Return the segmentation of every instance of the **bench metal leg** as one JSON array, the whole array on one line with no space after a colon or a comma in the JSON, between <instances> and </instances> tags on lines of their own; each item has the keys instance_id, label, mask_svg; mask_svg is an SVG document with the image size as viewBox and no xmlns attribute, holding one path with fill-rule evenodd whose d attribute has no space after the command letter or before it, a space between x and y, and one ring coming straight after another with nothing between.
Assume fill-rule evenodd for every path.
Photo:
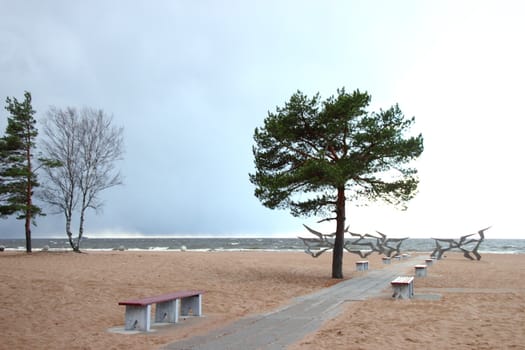
<instances>
[{"instance_id":1,"label":"bench metal leg","mask_svg":"<svg viewBox=\"0 0 525 350\"><path fill-rule=\"evenodd\" d=\"M156 305L155 318L155 322L163 322L176 323L178 322L179 308L179 299L158 303Z\"/></svg>"},{"instance_id":2,"label":"bench metal leg","mask_svg":"<svg viewBox=\"0 0 525 350\"><path fill-rule=\"evenodd\" d=\"M126 305L125 318L125 330L133 330L137 329L146 332L150 330L151 320L150 322L151 307L150 305L144 306L138 306Z\"/></svg>"},{"instance_id":3,"label":"bench metal leg","mask_svg":"<svg viewBox=\"0 0 525 350\"><path fill-rule=\"evenodd\" d=\"M187 297L181 299L181 315L186 316L188 316L191 309L193 316L201 316L202 314L202 295L198 295L198 296Z\"/></svg>"}]
</instances>

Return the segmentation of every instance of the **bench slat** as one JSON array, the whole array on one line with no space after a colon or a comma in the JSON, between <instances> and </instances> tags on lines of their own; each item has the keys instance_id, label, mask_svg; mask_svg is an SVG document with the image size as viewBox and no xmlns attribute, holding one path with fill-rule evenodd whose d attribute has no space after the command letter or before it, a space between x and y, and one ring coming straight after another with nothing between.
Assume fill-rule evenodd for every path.
<instances>
[{"instance_id":1,"label":"bench slat","mask_svg":"<svg viewBox=\"0 0 525 350\"><path fill-rule=\"evenodd\" d=\"M170 293L157 296L138 299L133 299L119 302L119 306L120 305L147 306L156 303L164 302L172 300L184 298L201 295L205 293L204 291L177 291L179 292Z\"/></svg>"}]
</instances>

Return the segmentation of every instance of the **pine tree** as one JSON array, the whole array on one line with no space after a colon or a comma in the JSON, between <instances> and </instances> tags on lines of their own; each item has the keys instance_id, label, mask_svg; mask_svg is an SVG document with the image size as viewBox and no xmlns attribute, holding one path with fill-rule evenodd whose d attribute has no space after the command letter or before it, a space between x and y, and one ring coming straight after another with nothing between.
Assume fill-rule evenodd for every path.
<instances>
[{"instance_id":1,"label":"pine tree","mask_svg":"<svg viewBox=\"0 0 525 350\"><path fill-rule=\"evenodd\" d=\"M4 136L0 140L0 216L5 217L18 214L17 219L25 221L26 250L29 254L32 250L31 243L31 224L35 224L35 217L43 214L41 208L34 205L32 199L34 188L39 186L33 163L33 154L35 147L35 140L38 134L34 117L35 112L31 104L31 95L28 91L24 93L25 100L20 102L15 98L7 98L5 108L10 114Z\"/></svg>"},{"instance_id":2,"label":"pine tree","mask_svg":"<svg viewBox=\"0 0 525 350\"><path fill-rule=\"evenodd\" d=\"M382 200L392 204L402 206L415 195L418 183L417 171L410 163L423 152L423 136L406 136L407 132L414 122L414 118L406 119L397 105L385 110L370 113L366 110L371 100L370 96L357 90L350 94L341 89L337 94L322 102L318 94L310 98L300 92L293 95L283 108L277 107L276 113L269 113L263 127L255 129L253 150L255 161L256 173L250 175L250 181L256 186L255 195L267 208L290 209L293 216L330 215L320 221L336 220L336 234L333 251L332 278L343 278L342 267L346 213L345 203L348 199L355 200L361 197L370 200Z\"/></svg>"}]
</instances>

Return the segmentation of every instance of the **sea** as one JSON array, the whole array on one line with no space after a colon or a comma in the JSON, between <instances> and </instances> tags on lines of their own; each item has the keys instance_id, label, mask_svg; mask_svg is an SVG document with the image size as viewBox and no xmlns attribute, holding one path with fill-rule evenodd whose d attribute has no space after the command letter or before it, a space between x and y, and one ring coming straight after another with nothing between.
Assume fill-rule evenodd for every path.
<instances>
[{"instance_id":1,"label":"sea","mask_svg":"<svg viewBox=\"0 0 525 350\"><path fill-rule=\"evenodd\" d=\"M263 251L304 251L306 247L301 239L294 238L190 238L93 238L83 239L80 246L82 251L106 251L119 250L142 251ZM525 239L485 239L481 244L478 250L481 254L486 253L525 254ZM32 240L33 251L45 250L54 251L69 251L71 248L67 239L48 238L50 239L38 238ZM413 252L432 252L435 247L435 241L431 239L407 239L402 243L401 250ZM25 251L25 239L0 239L0 245L7 251Z\"/></svg>"}]
</instances>

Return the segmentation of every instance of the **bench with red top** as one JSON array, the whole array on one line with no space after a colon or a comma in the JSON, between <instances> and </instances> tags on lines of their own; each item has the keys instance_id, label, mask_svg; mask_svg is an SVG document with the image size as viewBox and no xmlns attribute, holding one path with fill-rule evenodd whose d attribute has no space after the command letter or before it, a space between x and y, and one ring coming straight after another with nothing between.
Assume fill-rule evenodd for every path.
<instances>
[{"instance_id":1,"label":"bench with red top","mask_svg":"<svg viewBox=\"0 0 525 350\"><path fill-rule=\"evenodd\" d=\"M427 265L425 264L414 265L415 271L415 276L418 277L426 277L427 275Z\"/></svg>"},{"instance_id":2,"label":"bench with red top","mask_svg":"<svg viewBox=\"0 0 525 350\"><path fill-rule=\"evenodd\" d=\"M367 271L368 269L369 262L367 261L361 260L356 262L356 270L359 271Z\"/></svg>"},{"instance_id":3,"label":"bench with red top","mask_svg":"<svg viewBox=\"0 0 525 350\"><path fill-rule=\"evenodd\" d=\"M162 322L177 323L179 319L179 309L181 316L190 316L190 310L192 316L202 316L202 295L204 291L195 290L197 291L180 291L157 296L138 299L127 300L119 302L119 305L126 305L125 318L125 330L132 330L136 329L148 332L151 326L151 305L155 303L155 322Z\"/></svg>"},{"instance_id":4,"label":"bench with red top","mask_svg":"<svg viewBox=\"0 0 525 350\"><path fill-rule=\"evenodd\" d=\"M391 281L391 283L394 292L392 297L396 299L409 299L413 297L414 293L414 277L410 276L400 276Z\"/></svg>"}]
</instances>

